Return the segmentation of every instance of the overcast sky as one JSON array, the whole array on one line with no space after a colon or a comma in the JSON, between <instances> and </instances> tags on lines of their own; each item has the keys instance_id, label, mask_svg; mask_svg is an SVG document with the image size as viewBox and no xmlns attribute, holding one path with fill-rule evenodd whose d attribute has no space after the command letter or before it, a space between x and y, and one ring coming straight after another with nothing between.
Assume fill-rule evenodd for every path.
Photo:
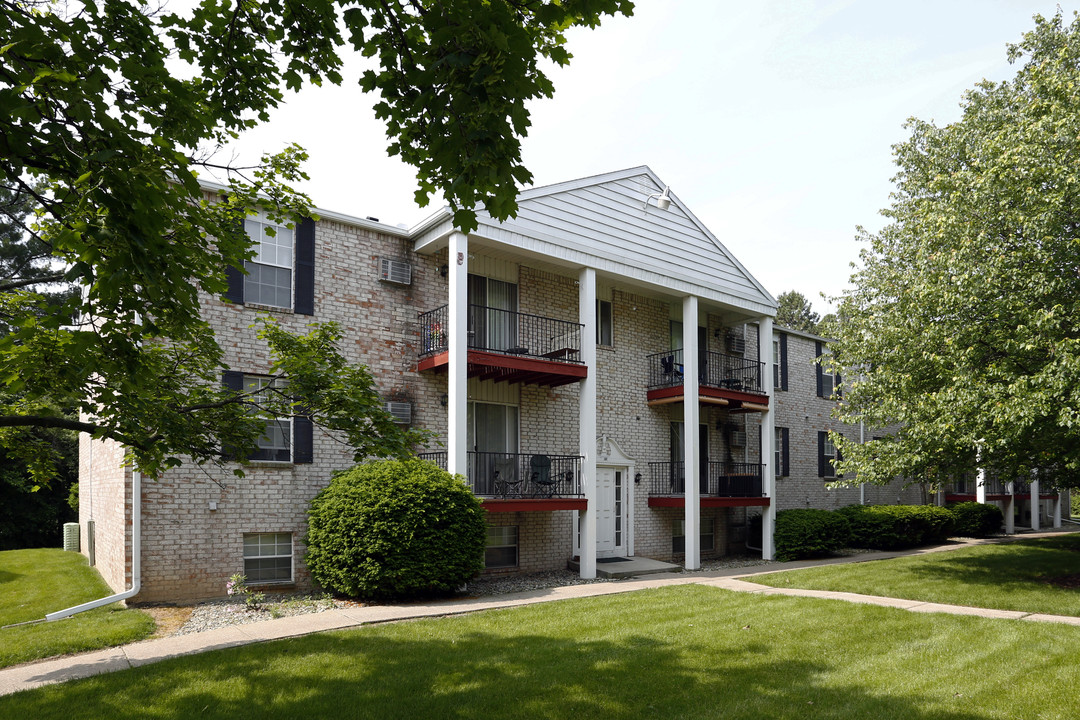
<instances>
[{"instance_id":1,"label":"overcast sky","mask_svg":"<svg viewBox=\"0 0 1080 720\"><path fill-rule=\"evenodd\" d=\"M982 79L1005 80L1015 70L1006 62L1006 45L1033 27L1033 14L1053 15L1059 3L1029 0L837 0L830 2L783 0L639 0L634 17L609 20L598 29L570 32L571 66L553 71L555 98L531 105L533 124L524 145L524 161L540 185L647 164L774 296L792 288L804 293L823 314L830 307L819 294L838 295L847 284L851 263L857 259L856 226L880 228L879 210L887 205L893 171L891 145L907 137L902 123L913 116L943 124L957 120L963 92ZM386 155L385 131L370 109L374 101L349 82L345 87L310 88L291 98L268 125L248 134L234 150L242 160L296 141L309 151L311 181L303 186L317 206L392 224L415 225L442 202L421 209L412 202L416 185L411 169ZM1070 19L1080 2L1061 2Z\"/></svg>"}]
</instances>

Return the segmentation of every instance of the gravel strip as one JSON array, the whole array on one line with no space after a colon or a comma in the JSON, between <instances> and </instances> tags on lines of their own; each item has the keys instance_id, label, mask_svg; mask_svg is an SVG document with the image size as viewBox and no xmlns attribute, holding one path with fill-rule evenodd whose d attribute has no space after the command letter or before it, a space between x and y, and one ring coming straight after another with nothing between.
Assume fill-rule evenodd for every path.
<instances>
[{"instance_id":1,"label":"gravel strip","mask_svg":"<svg viewBox=\"0 0 1080 720\"><path fill-rule=\"evenodd\" d=\"M357 601L334 598L328 595L268 595L257 609L248 607L239 599L224 599L205 602L195 606L190 617L174 635L183 635L235 625L349 607L359 607L365 604ZM619 580L601 578L583 579L569 570L554 571L510 576L484 576L468 583L462 594L469 596L492 596L564 586L611 582ZM697 575L719 570L777 564L775 562L752 558L727 558L702 562L702 569L688 574Z\"/></svg>"}]
</instances>

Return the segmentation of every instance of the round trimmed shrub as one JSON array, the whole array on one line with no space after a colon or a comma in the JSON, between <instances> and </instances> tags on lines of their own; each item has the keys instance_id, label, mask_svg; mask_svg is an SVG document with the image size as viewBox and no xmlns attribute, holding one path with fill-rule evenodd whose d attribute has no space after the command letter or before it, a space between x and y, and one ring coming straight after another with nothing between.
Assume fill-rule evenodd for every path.
<instances>
[{"instance_id":1,"label":"round trimmed shrub","mask_svg":"<svg viewBox=\"0 0 1080 720\"><path fill-rule=\"evenodd\" d=\"M953 531L954 515L946 508L934 506L890 505L851 505L839 509L835 512L847 519L851 532L851 545L855 547L884 550L894 550L944 542Z\"/></svg>"},{"instance_id":2,"label":"round trimmed shrub","mask_svg":"<svg viewBox=\"0 0 1080 720\"><path fill-rule=\"evenodd\" d=\"M347 596L382 599L449 594L484 569L483 556L486 543L486 517L480 501L462 481L426 461L415 459L403 461L390 460L365 463L338 475L311 502L305 561L314 579L325 588Z\"/></svg>"},{"instance_id":3,"label":"round trimmed shrub","mask_svg":"<svg viewBox=\"0 0 1080 720\"><path fill-rule=\"evenodd\" d=\"M846 546L850 535L848 524L844 517L830 511L817 509L795 509L777 512L774 535L776 558L783 561L826 555Z\"/></svg>"},{"instance_id":4,"label":"round trimmed shrub","mask_svg":"<svg viewBox=\"0 0 1080 720\"><path fill-rule=\"evenodd\" d=\"M986 537L997 534L1001 531L1004 519L1001 509L996 505L973 502L963 502L947 506L954 516L954 534L963 537Z\"/></svg>"}]
</instances>

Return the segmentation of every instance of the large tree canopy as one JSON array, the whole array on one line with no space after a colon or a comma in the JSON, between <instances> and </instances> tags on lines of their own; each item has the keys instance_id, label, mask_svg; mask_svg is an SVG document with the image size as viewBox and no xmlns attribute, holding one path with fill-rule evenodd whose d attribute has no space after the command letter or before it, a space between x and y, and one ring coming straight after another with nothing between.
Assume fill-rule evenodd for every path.
<instances>
[{"instance_id":1,"label":"large tree canopy","mask_svg":"<svg viewBox=\"0 0 1080 720\"><path fill-rule=\"evenodd\" d=\"M0 376L12 398L0 408L0 440L16 447L19 427L66 427L120 440L132 447L137 465L156 474L185 454L201 462L216 460L222 439L238 448L254 444L260 423L244 420L253 399L226 396L219 387L223 357L211 330L199 319L198 292L220 295L226 290L225 267L241 268L252 252L241 221L258 204L285 222L308 212L308 201L287 186L303 176L298 146L265 158L259 167L230 172L230 190L222 202L207 202L200 190L196 173L212 164L213 148L269 117L288 91L305 83L341 82L342 51L360 51L374 66L359 78L360 90L380 93L376 111L387 125L391 151L416 167L421 204L437 189L455 209L455 221L465 230L475 226L474 207L481 203L498 219L514 214L517 187L532 179L520 162L520 140L529 124L526 100L552 95L552 84L538 66L543 58L565 65L564 30L573 25L595 26L603 14L632 11L629 0L491 0L355 0L351 1L203 0L185 13L123 0L73 3L28 0L0 0L0 185L34 210L33 220L0 207L36 247L47 247L52 278L20 274L0 280L0 312L14 329L0 341ZM294 395L266 412L303 409L336 430L371 429L363 419L350 429L343 408L371 405L370 376L346 372L334 342L336 328L316 328L308 338L286 337L270 326L263 331L276 352L275 372L288 372ZM83 290L60 307L47 305L45 279L62 280ZM386 447L362 448L395 455L409 442L375 410L372 421L392 435ZM55 410L75 403L85 420L74 421ZM341 408L320 404L319 396L346 400Z\"/></svg>"},{"instance_id":2,"label":"large tree canopy","mask_svg":"<svg viewBox=\"0 0 1080 720\"><path fill-rule=\"evenodd\" d=\"M1063 486L1080 485L1080 16L1067 25L1060 15L1047 19L1035 17L1035 29L1008 50L1009 60L1021 64L1014 79L1002 83L983 82L965 95L961 120L943 127L911 119L911 138L894 149L898 170L893 205L883 213L892 221L880 233L863 235L868 245L839 310L844 321L830 355L847 380L840 410L843 419L876 427L900 424L897 433L863 446L837 438L843 452L842 473L858 472L859 481L886 482L895 477L938 482L983 466L1005 479L1040 477Z\"/></svg>"}]
</instances>

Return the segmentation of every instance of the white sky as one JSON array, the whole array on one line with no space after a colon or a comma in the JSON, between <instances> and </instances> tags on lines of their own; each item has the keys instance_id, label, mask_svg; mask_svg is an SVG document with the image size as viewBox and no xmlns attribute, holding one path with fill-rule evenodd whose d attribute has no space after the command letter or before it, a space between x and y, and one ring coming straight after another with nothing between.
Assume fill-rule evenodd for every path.
<instances>
[{"instance_id":1,"label":"white sky","mask_svg":"<svg viewBox=\"0 0 1080 720\"><path fill-rule=\"evenodd\" d=\"M942 124L957 120L962 93L983 78L999 80L1012 76L1004 48L1033 27L1032 14L1053 15L1058 2L1027 0L640 0L633 18L608 19L598 30L574 30L569 36L572 65L551 72L557 90L553 99L532 104L533 125L524 144L524 160L539 186L644 164L649 166L774 296L790 288L802 292L823 315L831 307L819 294L838 295L846 285L861 244L855 241L856 226L880 228L879 210L887 205L893 171L891 145L907 137L901 125L912 116ZM235 148L241 161L296 141L310 152L310 181L301 186L317 206L392 224L415 225L442 203L437 197L427 209L415 206L413 169L386 155L385 130L370 110L374 101L348 80L343 87L310 88L288 99L269 124L246 135ZM1061 2L1069 18L1080 2Z\"/></svg>"}]
</instances>

